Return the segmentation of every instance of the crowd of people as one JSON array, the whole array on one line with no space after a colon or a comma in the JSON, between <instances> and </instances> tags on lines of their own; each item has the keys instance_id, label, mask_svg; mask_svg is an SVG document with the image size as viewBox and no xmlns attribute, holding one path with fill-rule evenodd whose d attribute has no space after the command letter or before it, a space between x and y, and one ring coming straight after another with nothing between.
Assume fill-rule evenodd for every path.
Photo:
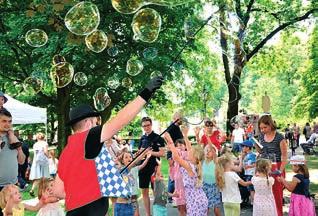
<instances>
[{"instance_id":1,"label":"crowd of people","mask_svg":"<svg viewBox=\"0 0 318 216\"><path fill-rule=\"evenodd\" d=\"M65 215L58 200L64 199L66 215L106 216L110 198L114 216L140 216L138 198L140 189L146 216L166 216L168 202L174 203L180 216L204 216L213 211L216 216L220 215L223 207L225 216L239 216L242 200L247 199L253 209L253 215L264 216L283 215L283 193L284 187L292 193L288 215L316 215L314 205L309 192L309 174L304 155L294 155L288 159L288 138L277 131L277 127L271 116L267 114L260 117L258 124L259 134L256 138L251 125L244 129L237 123L230 137L230 144L226 144L227 138L213 120L205 119L203 128L197 126L194 130L196 145L189 140L189 129L180 113L175 113L172 117L172 123L161 136L153 131L153 120L148 117L141 118L141 126L144 133L136 144L137 150L127 147L121 147L115 138L115 134L132 120L162 84L162 78L156 77L148 83L138 97L123 108L114 118L102 125L100 123L100 114L87 105L80 105L70 110L68 125L72 128L73 134L68 137L68 142L57 161L54 151L48 151L48 146L42 133L36 134L37 142L33 145L34 153L29 179L33 181L30 193L33 197L35 188L38 187L38 203L34 206L23 204L18 185L23 189L25 184L21 186L20 179L25 180L25 172L21 174L18 170L18 164L22 165L27 162L22 143L12 131L12 116L8 110L0 108L0 136L1 140L0 161L0 205L3 215L24 216L24 210L37 211L39 216L46 215ZM295 174L290 182L285 179L285 168L288 162L292 165L292 169ZM168 177L162 173L162 160L165 156L168 161L169 166ZM0 94L0 104L6 102L5 96ZM150 198L152 193L154 198L152 204ZM169 180L166 186L165 177Z\"/></svg>"}]
</instances>

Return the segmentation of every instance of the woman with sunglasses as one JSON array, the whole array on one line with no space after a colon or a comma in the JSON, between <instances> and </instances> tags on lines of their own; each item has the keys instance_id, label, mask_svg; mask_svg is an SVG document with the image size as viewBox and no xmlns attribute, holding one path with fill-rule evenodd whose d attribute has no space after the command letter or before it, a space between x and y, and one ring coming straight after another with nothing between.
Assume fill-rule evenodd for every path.
<instances>
[{"instance_id":1,"label":"woman with sunglasses","mask_svg":"<svg viewBox=\"0 0 318 216\"><path fill-rule=\"evenodd\" d=\"M214 145L217 149L219 152L221 149L221 147L222 139L220 130L218 129L213 121L209 120L206 120L204 126L204 133L201 137L201 139L199 136L200 130L195 129L195 133L197 141L197 142L205 147L206 145L210 144Z\"/></svg>"}]
</instances>

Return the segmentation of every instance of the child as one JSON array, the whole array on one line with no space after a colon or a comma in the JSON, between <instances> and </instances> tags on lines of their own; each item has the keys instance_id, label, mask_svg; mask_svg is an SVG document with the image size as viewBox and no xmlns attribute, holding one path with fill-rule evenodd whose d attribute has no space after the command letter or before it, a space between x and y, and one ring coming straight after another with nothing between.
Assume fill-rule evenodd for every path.
<instances>
[{"instance_id":1,"label":"child","mask_svg":"<svg viewBox=\"0 0 318 216\"><path fill-rule=\"evenodd\" d=\"M180 157L176 148L169 134L165 133L165 137L167 141L169 149L171 150L175 162L179 163L181 167L180 170L182 174L184 185L185 190L186 206L187 216L198 216L207 215L208 207L208 201L206 196L202 188L202 163L204 156L204 152L201 146L196 146L192 149L191 144L187 137L187 133L188 129L187 128L185 133L184 131L184 137L188 153L188 160L185 160Z\"/></svg>"},{"instance_id":2,"label":"child","mask_svg":"<svg viewBox=\"0 0 318 216\"><path fill-rule=\"evenodd\" d=\"M251 181L252 178L255 173L256 154L252 152L253 142L249 140L245 140L241 145L242 147L242 151L244 156L243 161L244 175L245 181ZM250 194L250 201L253 206L254 193L255 193L253 185L249 185L247 188Z\"/></svg>"},{"instance_id":3,"label":"child","mask_svg":"<svg viewBox=\"0 0 318 216\"><path fill-rule=\"evenodd\" d=\"M41 178L40 182L39 183L38 198L44 205L39 211L36 216L64 216L65 214L59 203L59 199L56 197L52 195L52 188L54 180L49 178Z\"/></svg>"},{"instance_id":4,"label":"child","mask_svg":"<svg viewBox=\"0 0 318 216\"><path fill-rule=\"evenodd\" d=\"M55 178L57 172L58 160L55 156L55 150L53 149L49 151L49 172L51 177L54 178Z\"/></svg>"},{"instance_id":5,"label":"child","mask_svg":"<svg viewBox=\"0 0 318 216\"><path fill-rule=\"evenodd\" d=\"M32 206L25 204L21 203L22 200L20 192L18 187L12 184L9 184L4 187L0 193L0 206L2 210L4 216L24 216L24 209L26 209L32 211L38 211L42 205L41 201L36 206Z\"/></svg>"},{"instance_id":6,"label":"child","mask_svg":"<svg viewBox=\"0 0 318 216\"><path fill-rule=\"evenodd\" d=\"M233 161L229 156L225 155L219 157L217 162L216 173L216 180L217 186L218 186L222 193L222 200L224 204L224 210L225 216L239 216L240 214L240 209L241 197L238 185L238 183L243 186L247 186L251 184L251 182L246 182L241 179L233 169L235 168L234 165ZM240 165L242 162L242 160L240 160Z\"/></svg>"},{"instance_id":7,"label":"child","mask_svg":"<svg viewBox=\"0 0 318 216\"><path fill-rule=\"evenodd\" d=\"M114 206L114 215L117 216L125 215L126 216L139 216L138 195L138 172L139 170L144 168L148 162L150 157L151 157L151 152L150 148L149 148L134 161L123 173L123 179L130 184L129 185L131 192L132 198L118 197ZM127 149L123 149L121 154L118 158L118 161L123 167L128 165L132 160L132 155ZM147 156L143 163L139 166L135 166L137 162L141 160L146 154Z\"/></svg>"},{"instance_id":8,"label":"child","mask_svg":"<svg viewBox=\"0 0 318 216\"><path fill-rule=\"evenodd\" d=\"M165 190L165 186L163 177L161 171L161 164L159 160L156 160L158 164L158 165L155 169L154 189L154 193L153 210L153 216L167 216L167 210L166 206L167 202L167 193Z\"/></svg>"},{"instance_id":9,"label":"child","mask_svg":"<svg viewBox=\"0 0 318 216\"><path fill-rule=\"evenodd\" d=\"M253 208L253 216L277 216L277 212L276 207L274 196L272 191L272 187L275 181L273 177L269 177L269 173L271 172L271 161L267 159L259 159L256 163L256 176L252 177L252 184L254 185L255 191L254 201Z\"/></svg>"},{"instance_id":10,"label":"child","mask_svg":"<svg viewBox=\"0 0 318 216\"><path fill-rule=\"evenodd\" d=\"M215 177L215 165L217 157L217 151L215 147L211 144L208 144L204 149L205 157L205 161L204 159L202 167L203 173L203 189L208 199L208 208L209 206L208 213L212 208L214 211L214 215L219 216L221 215L220 209L221 203L221 199L220 192L216 184Z\"/></svg>"},{"instance_id":11,"label":"child","mask_svg":"<svg viewBox=\"0 0 318 216\"><path fill-rule=\"evenodd\" d=\"M283 183L285 187L288 191L292 192L289 210L289 216L300 216L304 215L309 216L316 216L314 204L310 198L309 187L309 174L308 169L306 165L305 157L302 155L296 155L291 157L290 162L292 166L292 170L297 174L293 176L292 182L288 182L283 178L279 176L279 181Z\"/></svg>"},{"instance_id":12,"label":"child","mask_svg":"<svg viewBox=\"0 0 318 216\"><path fill-rule=\"evenodd\" d=\"M174 162L173 164L174 168L172 169L173 173L171 173L172 176L175 183L175 188L174 192L172 196L176 203L179 214L179 216L186 216L186 204L184 188L182 175L180 171L180 166L179 164ZM182 139L177 139L175 143L176 143L176 148L177 146L179 156L183 159L186 160L187 156L186 146L185 145L185 141Z\"/></svg>"}]
</instances>

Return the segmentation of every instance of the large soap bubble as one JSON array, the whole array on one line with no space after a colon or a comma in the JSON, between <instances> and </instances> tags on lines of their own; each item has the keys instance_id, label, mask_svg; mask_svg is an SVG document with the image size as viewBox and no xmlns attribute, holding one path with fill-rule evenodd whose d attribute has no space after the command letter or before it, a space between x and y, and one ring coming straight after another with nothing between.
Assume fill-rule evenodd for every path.
<instances>
[{"instance_id":1,"label":"large soap bubble","mask_svg":"<svg viewBox=\"0 0 318 216\"><path fill-rule=\"evenodd\" d=\"M127 61L126 70L126 71L129 75L134 76L138 75L143 69L143 64L140 60L134 59L130 59Z\"/></svg>"},{"instance_id":2,"label":"large soap bubble","mask_svg":"<svg viewBox=\"0 0 318 216\"><path fill-rule=\"evenodd\" d=\"M99 11L96 5L90 2L84 2L84 1L77 4L70 9L67 13L64 20L66 26L69 30L71 32L74 34L79 35L87 35L91 33L98 28L98 26L100 22L100 16Z\"/></svg>"},{"instance_id":3,"label":"large soap bubble","mask_svg":"<svg viewBox=\"0 0 318 216\"><path fill-rule=\"evenodd\" d=\"M123 87L128 88L132 86L132 80L128 77L126 77L122 79L122 85Z\"/></svg>"},{"instance_id":4,"label":"large soap bubble","mask_svg":"<svg viewBox=\"0 0 318 216\"><path fill-rule=\"evenodd\" d=\"M157 49L153 47L149 47L149 48L144 49L143 54L144 58L148 60L152 60L156 58L158 54L158 50Z\"/></svg>"},{"instance_id":5,"label":"large soap bubble","mask_svg":"<svg viewBox=\"0 0 318 216\"><path fill-rule=\"evenodd\" d=\"M142 9L135 14L133 18L132 25L133 30L135 39L143 41L143 42L152 43L157 40L159 33L161 29L161 17L159 13L153 9L149 8L144 8L146 9Z\"/></svg>"},{"instance_id":6,"label":"large soap bubble","mask_svg":"<svg viewBox=\"0 0 318 216\"><path fill-rule=\"evenodd\" d=\"M43 80L39 78L35 77L29 77L25 79L23 83L23 87L26 92L31 95L36 94L42 90L43 84Z\"/></svg>"},{"instance_id":7,"label":"large soap bubble","mask_svg":"<svg viewBox=\"0 0 318 216\"><path fill-rule=\"evenodd\" d=\"M85 42L87 47L92 51L98 53L102 52L107 46L108 40L107 36L103 31L99 30L95 30L90 34L85 37Z\"/></svg>"},{"instance_id":8,"label":"large soap bubble","mask_svg":"<svg viewBox=\"0 0 318 216\"><path fill-rule=\"evenodd\" d=\"M74 76L74 83L79 86L85 86L87 83L88 79L85 73L81 72L77 72Z\"/></svg>"},{"instance_id":9,"label":"large soap bubble","mask_svg":"<svg viewBox=\"0 0 318 216\"><path fill-rule=\"evenodd\" d=\"M126 14L131 14L136 12L145 4L146 4L144 0L112 0L112 4L115 10L116 10L121 13Z\"/></svg>"},{"instance_id":10,"label":"large soap bubble","mask_svg":"<svg viewBox=\"0 0 318 216\"><path fill-rule=\"evenodd\" d=\"M94 107L95 107L97 111L102 111L110 105L111 101L111 99L108 94L106 88L102 87L101 87L97 89L93 97L94 103Z\"/></svg>"},{"instance_id":11,"label":"large soap bubble","mask_svg":"<svg viewBox=\"0 0 318 216\"><path fill-rule=\"evenodd\" d=\"M42 30L38 29L32 29L28 31L25 36L25 41L26 39L27 44L33 47L39 47L43 46L47 43L48 39L48 37L46 33Z\"/></svg>"},{"instance_id":12,"label":"large soap bubble","mask_svg":"<svg viewBox=\"0 0 318 216\"><path fill-rule=\"evenodd\" d=\"M115 75L114 75L109 78L107 83L109 88L113 89L117 89L120 85L120 82L117 76Z\"/></svg>"},{"instance_id":13,"label":"large soap bubble","mask_svg":"<svg viewBox=\"0 0 318 216\"><path fill-rule=\"evenodd\" d=\"M50 73L52 81L55 85L58 88L62 88L66 86L72 81L74 73L74 69L72 65L67 62L63 62L53 66L51 69L51 73Z\"/></svg>"}]
</instances>

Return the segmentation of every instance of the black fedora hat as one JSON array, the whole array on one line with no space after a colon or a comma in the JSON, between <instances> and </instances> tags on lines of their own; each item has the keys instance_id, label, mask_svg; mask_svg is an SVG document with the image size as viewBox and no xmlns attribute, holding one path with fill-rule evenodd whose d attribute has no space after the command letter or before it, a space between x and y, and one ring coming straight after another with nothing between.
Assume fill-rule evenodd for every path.
<instances>
[{"instance_id":1,"label":"black fedora hat","mask_svg":"<svg viewBox=\"0 0 318 216\"><path fill-rule=\"evenodd\" d=\"M4 102L5 104L8 100L8 99L4 94L4 93L0 91L0 97L3 97L4 98Z\"/></svg>"},{"instance_id":2,"label":"black fedora hat","mask_svg":"<svg viewBox=\"0 0 318 216\"><path fill-rule=\"evenodd\" d=\"M91 117L96 117L100 116L100 113L96 112L91 106L85 104L74 107L70 110L69 115L69 120L67 123L67 125L72 125L86 118Z\"/></svg>"}]
</instances>

